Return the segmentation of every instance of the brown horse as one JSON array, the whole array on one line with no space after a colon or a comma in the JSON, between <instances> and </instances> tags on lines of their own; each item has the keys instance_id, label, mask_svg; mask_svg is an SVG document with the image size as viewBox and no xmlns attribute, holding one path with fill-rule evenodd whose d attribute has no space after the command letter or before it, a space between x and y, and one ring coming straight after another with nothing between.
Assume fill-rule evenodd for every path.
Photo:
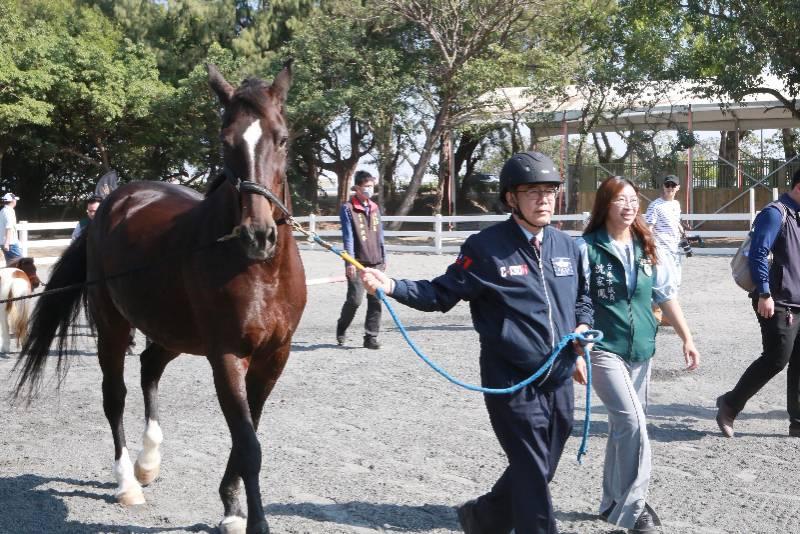
<instances>
[{"instance_id":1,"label":"brown horse","mask_svg":"<svg viewBox=\"0 0 800 534\"><path fill-rule=\"evenodd\" d=\"M181 353L205 355L211 366L217 395L232 438L232 447L219 489L224 508L221 532L269 533L260 495L261 448L256 433L264 404L281 373L289 355L291 340L306 303L305 274L290 225L282 224L288 215L289 191L285 173L288 134L283 109L291 77L290 61L270 85L258 79L248 79L235 89L210 64L209 81L224 108L221 136L226 170L210 187L205 197L183 186L139 181L118 188L105 199L86 232L68 248L53 269L48 291L88 281L83 288L44 295L35 307L29 336L23 347L16 393L29 399L37 392L51 343L57 338L59 377L66 371L66 347L69 329L84 302L88 318L96 328L98 357L103 376L102 389L104 410L111 427L115 449L114 474L118 484L116 496L121 504L144 503L142 488L158 476L160 461L159 445L162 441L157 402L158 384L166 365ZM141 381L145 404L145 428L142 448L134 466L129 456L122 422L126 390L123 373L131 326L139 329L152 341L141 355ZM239 504L240 480L245 484L247 514Z\"/></svg>"}]
</instances>

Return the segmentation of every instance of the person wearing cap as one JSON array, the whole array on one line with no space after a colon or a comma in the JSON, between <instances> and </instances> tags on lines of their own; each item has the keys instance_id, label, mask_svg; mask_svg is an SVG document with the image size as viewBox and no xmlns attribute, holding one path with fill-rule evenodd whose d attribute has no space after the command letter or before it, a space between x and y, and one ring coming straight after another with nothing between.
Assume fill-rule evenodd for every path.
<instances>
[{"instance_id":1,"label":"person wearing cap","mask_svg":"<svg viewBox=\"0 0 800 534\"><path fill-rule=\"evenodd\" d=\"M0 210L0 242L6 262L7 263L17 258L22 258L22 253L19 243L17 228L17 221L15 212L15 208L19 197L10 192L3 195L2 200L3 206Z\"/></svg>"},{"instance_id":2,"label":"person wearing cap","mask_svg":"<svg viewBox=\"0 0 800 534\"><path fill-rule=\"evenodd\" d=\"M419 310L447 312L460 301L469 301L473 324L479 336L481 384L489 388L507 388L524 380L540 369L564 335L589 329L593 320L587 282L580 268L580 252L573 238L550 225L561 180L552 160L539 152L516 153L504 165L500 174L500 198L512 217L468 237L459 254L443 275L431 280L414 281L390 278L378 270L367 269L360 275L370 293L380 289L400 302ZM465 533L476 534L522 534L557 533L549 487L573 424L574 397L571 377L579 348L566 346L543 377L512 394L484 394L492 428L508 460L508 466L488 493L458 507L457 516Z\"/></svg>"},{"instance_id":3,"label":"person wearing cap","mask_svg":"<svg viewBox=\"0 0 800 534\"><path fill-rule=\"evenodd\" d=\"M660 261L663 265L668 265L675 270L675 282L679 288L681 281L681 267L683 256L679 243L683 235L683 231L681 223L681 206L676 197L680 187L679 177L672 175L667 175L662 180L660 197L651 202L645 214L645 220L650 227L654 237Z\"/></svg>"},{"instance_id":4,"label":"person wearing cap","mask_svg":"<svg viewBox=\"0 0 800 534\"><path fill-rule=\"evenodd\" d=\"M80 236L94 218L101 201L101 197L93 195L86 202L86 212L87 216L79 221L72 233L71 240L74 241Z\"/></svg>"},{"instance_id":5,"label":"person wearing cap","mask_svg":"<svg viewBox=\"0 0 800 534\"><path fill-rule=\"evenodd\" d=\"M358 170L354 177L353 195L341 206L340 215L344 250L363 265L384 270L386 261L384 238L379 206L370 199L374 194L376 180L368 171ZM346 340L346 332L353 320L357 310L363 302L365 292L363 284L357 274L354 266L346 262L345 271L347 282L347 293L336 327L337 344L342 347ZM363 347L371 349L380 349L378 337L382 312L382 305L375 295L369 294L367 298L367 306Z\"/></svg>"},{"instance_id":6,"label":"person wearing cap","mask_svg":"<svg viewBox=\"0 0 800 534\"><path fill-rule=\"evenodd\" d=\"M608 412L608 435L603 473L602 494L599 510L601 518L613 524L628 529L629 534L641 534L660 531L660 519L647 499L651 475L651 449L647 430L646 411L652 358L655 354L655 340L658 326L651 310L651 302L656 302L683 342L682 353L688 371L699 366L700 357L678 302L674 270L662 264L649 228L639 215L639 194L631 181L622 177L611 177L603 181L597 192L588 225L578 243L582 253L582 270L589 283L594 313L594 326L605 335L591 350L592 386ZM584 385L587 379L585 362L577 362L576 381Z\"/></svg>"}]
</instances>

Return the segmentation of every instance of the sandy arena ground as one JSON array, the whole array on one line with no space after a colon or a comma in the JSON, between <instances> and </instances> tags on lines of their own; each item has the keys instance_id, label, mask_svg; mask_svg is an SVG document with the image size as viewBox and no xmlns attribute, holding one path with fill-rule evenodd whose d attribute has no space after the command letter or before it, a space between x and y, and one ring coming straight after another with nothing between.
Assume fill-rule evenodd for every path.
<instances>
[{"instance_id":1,"label":"sandy arena ground","mask_svg":"<svg viewBox=\"0 0 800 534\"><path fill-rule=\"evenodd\" d=\"M347 348L336 347L333 328L345 293L344 283L310 286L309 304L295 338L293 355L265 410L259 436L263 447L262 494L273 533L367 533L371 532L448 533L460 531L453 507L489 489L506 462L491 430L481 395L455 388L424 365L405 344L388 314L384 314L381 351L361 349L363 310L358 313ZM81 324L69 375L59 394L52 387L28 409L5 403L16 353L0 358L0 533L112 533L213 532L223 513L217 490L231 442L214 393L209 366L203 357L181 357L168 367L159 389L164 439L161 477L144 491L148 504L127 509L114 502L112 439L102 408L94 341ZM741 372L760 351L759 329L745 294L732 283L725 257L694 257L686 262L681 300L703 359L699 372L683 372L679 339L669 327L660 331L650 399L649 429L653 445L654 472L649 499L671 533L800 533L800 499L797 488L800 440L788 438L784 372L750 402L737 422L735 439L722 439L714 420L714 398L734 385ZM561 533L609 533L618 531L596 518L608 421L601 404L594 398L589 456L581 467L575 462L584 397L581 389L576 390L576 425L551 488ZM477 349L466 303L445 314L425 314L396 305L399 313L419 347L456 376L477 383ZM396 253L390 257L389 271L399 277L428 278L441 273L454 257ZM138 454L143 413L137 356L129 356L126 376L129 392L126 416L129 449ZM307 278L341 275L341 262L326 251L303 251Z\"/></svg>"}]
</instances>

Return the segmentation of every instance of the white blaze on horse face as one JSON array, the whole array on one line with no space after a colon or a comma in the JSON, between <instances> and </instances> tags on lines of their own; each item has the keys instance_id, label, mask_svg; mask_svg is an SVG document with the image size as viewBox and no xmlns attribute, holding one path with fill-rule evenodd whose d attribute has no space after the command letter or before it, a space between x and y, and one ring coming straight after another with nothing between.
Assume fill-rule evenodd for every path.
<instances>
[{"instance_id":1,"label":"white blaze on horse face","mask_svg":"<svg viewBox=\"0 0 800 534\"><path fill-rule=\"evenodd\" d=\"M249 158L250 176L250 181L256 181L255 171L256 163L255 151L258 143L261 138L263 133L260 125L260 121L256 119L248 126L243 135L243 138L247 146Z\"/></svg>"}]
</instances>

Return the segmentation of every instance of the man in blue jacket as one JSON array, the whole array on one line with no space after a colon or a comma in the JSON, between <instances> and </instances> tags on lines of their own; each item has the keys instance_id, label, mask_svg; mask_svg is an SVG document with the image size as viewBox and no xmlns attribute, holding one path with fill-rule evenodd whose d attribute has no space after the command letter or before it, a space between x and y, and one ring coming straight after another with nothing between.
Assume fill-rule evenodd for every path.
<instances>
[{"instance_id":1,"label":"man in blue jacket","mask_svg":"<svg viewBox=\"0 0 800 534\"><path fill-rule=\"evenodd\" d=\"M486 387L504 388L524 380L540 368L564 335L587 330L592 325L592 310L587 281L580 268L580 251L571 237L549 225L560 185L560 175L550 158L536 151L513 155L500 172L500 198L513 217L467 238L456 261L442 275L430 281L394 280L375 269L365 269L361 278L370 293L380 288L403 304L425 311L448 311L461 300L469 301L474 326L479 335L481 383ZM493 429L510 463L490 492L459 507L458 519L467 534L505 534L514 529L515 534L557 533L548 486L573 425L573 385L571 379L577 355L572 347L566 347L551 369L535 382L513 394L484 396Z\"/></svg>"},{"instance_id":2,"label":"man in blue jacket","mask_svg":"<svg viewBox=\"0 0 800 534\"><path fill-rule=\"evenodd\" d=\"M734 388L717 399L718 412L716 418L718 425L724 436L732 438L734 420L750 398L788 365L787 384L787 409L790 421L789 436L800 437L800 218L800 168L793 175L790 190L761 211L755 220L750 248L749 263L752 278L756 284L752 302L761 330L763 353L745 371ZM768 258L771 251L773 258L771 265Z\"/></svg>"}]
</instances>

